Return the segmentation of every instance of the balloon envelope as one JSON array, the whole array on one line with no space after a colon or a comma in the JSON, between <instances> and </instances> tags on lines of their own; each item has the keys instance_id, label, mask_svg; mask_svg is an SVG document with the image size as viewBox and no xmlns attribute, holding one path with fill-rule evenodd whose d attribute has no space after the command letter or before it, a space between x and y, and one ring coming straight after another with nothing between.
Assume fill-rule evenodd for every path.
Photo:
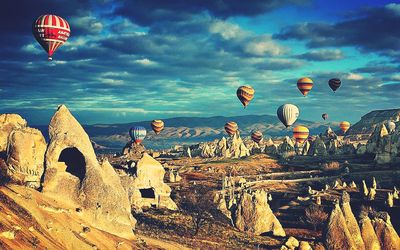
<instances>
[{"instance_id":1,"label":"balloon envelope","mask_svg":"<svg viewBox=\"0 0 400 250\"><path fill-rule=\"evenodd\" d=\"M143 141L146 136L146 132L147 133L145 128L141 126L135 126L130 129L129 134L133 142L138 143L138 144Z\"/></svg>"},{"instance_id":2,"label":"balloon envelope","mask_svg":"<svg viewBox=\"0 0 400 250\"><path fill-rule=\"evenodd\" d=\"M346 121L343 121L340 123L340 127L343 133L347 133L346 132L350 127L350 123Z\"/></svg>"},{"instance_id":3,"label":"balloon envelope","mask_svg":"<svg viewBox=\"0 0 400 250\"><path fill-rule=\"evenodd\" d=\"M238 98L245 108L249 103L252 99L253 99L255 91L254 90L251 86L242 86L238 88L236 93Z\"/></svg>"},{"instance_id":4,"label":"balloon envelope","mask_svg":"<svg viewBox=\"0 0 400 250\"><path fill-rule=\"evenodd\" d=\"M159 134L164 128L164 122L161 120L153 120L151 123L152 130L157 134Z\"/></svg>"},{"instance_id":5,"label":"balloon envelope","mask_svg":"<svg viewBox=\"0 0 400 250\"><path fill-rule=\"evenodd\" d=\"M313 80L307 77L302 77L304 78L300 78L297 82L297 86L300 91L303 95L303 96L307 96L308 92L309 93L313 86Z\"/></svg>"},{"instance_id":6,"label":"balloon envelope","mask_svg":"<svg viewBox=\"0 0 400 250\"><path fill-rule=\"evenodd\" d=\"M296 142L301 143L302 143L308 138L309 134L309 129L307 127L303 126L296 126L293 130L293 136L296 140Z\"/></svg>"},{"instance_id":7,"label":"balloon envelope","mask_svg":"<svg viewBox=\"0 0 400 250\"><path fill-rule=\"evenodd\" d=\"M255 142L258 143L263 139L263 135L262 132L258 131L253 131L251 135L251 139Z\"/></svg>"},{"instance_id":8,"label":"balloon envelope","mask_svg":"<svg viewBox=\"0 0 400 250\"><path fill-rule=\"evenodd\" d=\"M290 104L284 104L277 109L277 115L280 121L287 127L291 126L297 119L299 115L299 110L296 105Z\"/></svg>"},{"instance_id":9,"label":"balloon envelope","mask_svg":"<svg viewBox=\"0 0 400 250\"><path fill-rule=\"evenodd\" d=\"M341 80L338 78L333 78L329 80L328 83L331 89L335 92L341 85Z\"/></svg>"},{"instance_id":10,"label":"balloon envelope","mask_svg":"<svg viewBox=\"0 0 400 250\"><path fill-rule=\"evenodd\" d=\"M235 134L237 132L238 128L238 127L237 123L236 123L232 121L228 122L227 122L224 127L226 132L231 136Z\"/></svg>"},{"instance_id":11,"label":"balloon envelope","mask_svg":"<svg viewBox=\"0 0 400 250\"><path fill-rule=\"evenodd\" d=\"M33 23L32 27L32 31L35 38L43 48L48 54L48 60L52 60L52 56L56 50L66 42L70 35L70 27L67 21L59 16L53 15L42 15Z\"/></svg>"},{"instance_id":12,"label":"balloon envelope","mask_svg":"<svg viewBox=\"0 0 400 250\"><path fill-rule=\"evenodd\" d=\"M329 114L325 113L323 115L322 113L322 117L324 120L328 119L328 115Z\"/></svg>"}]
</instances>

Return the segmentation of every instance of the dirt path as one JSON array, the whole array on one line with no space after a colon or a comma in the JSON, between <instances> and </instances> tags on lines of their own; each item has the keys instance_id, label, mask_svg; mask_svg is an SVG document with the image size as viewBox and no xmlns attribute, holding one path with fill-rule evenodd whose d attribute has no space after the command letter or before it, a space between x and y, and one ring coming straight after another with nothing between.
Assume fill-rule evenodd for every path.
<instances>
[{"instance_id":1,"label":"dirt path","mask_svg":"<svg viewBox=\"0 0 400 250\"><path fill-rule=\"evenodd\" d=\"M161 249L170 250L190 250L190 248L188 248L178 243L170 241L156 239L142 235L137 235L138 238L143 240L148 244L152 246L155 246Z\"/></svg>"}]
</instances>

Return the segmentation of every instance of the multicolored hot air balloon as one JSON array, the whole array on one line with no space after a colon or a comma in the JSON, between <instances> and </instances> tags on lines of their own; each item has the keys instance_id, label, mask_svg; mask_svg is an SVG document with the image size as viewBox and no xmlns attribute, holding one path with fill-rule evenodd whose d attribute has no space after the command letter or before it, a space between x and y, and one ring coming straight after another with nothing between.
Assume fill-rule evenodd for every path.
<instances>
[{"instance_id":1,"label":"multicolored hot air balloon","mask_svg":"<svg viewBox=\"0 0 400 250\"><path fill-rule=\"evenodd\" d=\"M228 122L227 122L224 127L226 132L231 136L232 136L237 132L238 128L238 127L237 123L236 123L232 121Z\"/></svg>"},{"instance_id":2,"label":"multicolored hot air balloon","mask_svg":"<svg viewBox=\"0 0 400 250\"><path fill-rule=\"evenodd\" d=\"M153 120L151 123L152 130L156 133L154 134L159 134L164 128L164 122L161 120Z\"/></svg>"},{"instance_id":3,"label":"multicolored hot air balloon","mask_svg":"<svg viewBox=\"0 0 400 250\"><path fill-rule=\"evenodd\" d=\"M38 18L33 24L32 30L35 38L43 48L48 54L48 60L51 61L53 53L61 46L66 42L70 35L70 26L66 20L58 16L48 14L50 15L43 15Z\"/></svg>"},{"instance_id":4,"label":"multicolored hot air balloon","mask_svg":"<svg viewBox=\"0 0 400 250\"><path fill-rule=\"evenodd\" d=\"M133 141L138 144L142 142L146 136L146 132L147 133L145 128L141 126L134 126L129 130L129 134Z\"/></svg>"},{"instance_id":5,"label":"multicolored hot air balloon","mask_svg":"<svg viewBox=\"0 0 400 250\"><path fill-rule=\"evenodd\" d=\"M311 79L307 77L302 77L304 78L300 78L297 82L297 86L300 91L303 95L303 96L307 96L307 95L312 88L313 87L313 83L312 79Z\"/></svg>"},{"instance_id":6,"label":"multicolored hot air balloon","mask_svg":"<svg viewBox=\"0 0 400 250\"><path fill-rule=\"evenodd\" d=\"M299 110L296 105L290 104L284 104L277 109L277 115L280 121L287 127L291 126L297 119L299 115Z\"/></svg>"},{"instance_id":7,"label":"multicolored hot air balloon","mask_svg":"<svg viewBox=\"0 0 400 250\"><path fill-rule=\"evenodd\" d=\"M304 141L308 139L309 133L309 129L307 127L303 126L296 126L293 130L293 136L296 140L297 143L304 143Z\"/></svg>"},{"instance_id":8,"label":"multicolored hot air balloon","mask_svg":"<svg viewBox=\"0 0 400 250\"><path fill-rule=\"evenodd\" d=\"M238 88L236 94L237 92L237 96L245 108L253 98L254 96L255 91L254 90L251 86L242 86Z\"/></svg>"},{"instance_id":9,"label":"multicolored hot air balloon","mask_svg":"<svg viewBox=\"0 0 400 250\"><path fill-rule=\"evenodd\" d=\"M253 131L251 135L251 139L255 142L258 143L263 139L263 135L262 132L258 131Z\"/></svg>"},{"instance_id":10,"label":"multicolored hot air balloon","mask_svg":"<svg viewBox=\"0 0 400 250\"><path fill-rule=\"evenodd\" d=\"M328 114L327 113L324 113L323 112L322 117L324 120L328 119Z\"/></svg>"},{"instance_id":11,"label":"multicolored hot air balloon","mask_svg":"<svg viewBox=\"0 0 400 250\"><path fill-rule=\"evenodd\" d=\"M341 85L341 80L338 78L333 78L329 80L328 83L331 89L335 92Z\"/></svg>"},{"instance_id":12,"label":"multicolored hot air balloon","mask_svg":"<svg viewBox=\"0 0 400 250\"><path fill-rule=\"evenodd\" d=\"M346 132L350 127L350 123L346 121L342 121L340 124L340 128L344 134L345 132L346 134Z\"/></svg>"}]
</instances>

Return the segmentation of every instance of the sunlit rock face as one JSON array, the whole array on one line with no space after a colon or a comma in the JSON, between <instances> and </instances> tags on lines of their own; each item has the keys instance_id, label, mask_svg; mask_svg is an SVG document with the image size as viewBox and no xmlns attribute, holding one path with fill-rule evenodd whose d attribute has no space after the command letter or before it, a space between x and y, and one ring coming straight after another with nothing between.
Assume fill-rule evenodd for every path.
<instances>
[{"instance_id":1,"label":"sunlit rock face","mask_svg":"<svg viewBox=\"0 0 400 250\"><path fill-rule=\"evenodd\" d=\"M44 181L42 184L42 192L46 195L60 201L68 203L81 208L86 220L87 220L93 225L105 231L128 238L133 236L132 230L136 222L131 214L131 209L127 194L122 185L118 176L108 161L103 161L101 165L97 160L92 144L88 136L80 124L72 115L65 105L61 105L53 116L49 125L49 132L50 142L45 157L45 166Z\"/></svg>"},{"instance_id":2,"label":"sunlit rock face","mask_svg":"<svg viewBox=\"0 0 400 250\"><path fill-rule=\"evenodd\" d=\"M244 191L242 192L238 201L237 207L233 213L233 218L234 224L239 230L244 231L258 235L269 232L276 236L284 236L286 235L284 230L280 223L271 210L267 200L267 195L265 191L261 190L256 191L251 193Z\"/></svg>"},{"instance_id":3,"label":"sunlit rock face","mask_svg":"<svg viewBox=\"0 0 400 250\"><path fill-rule=\"evenodd\" d=\"M7 151L5 175L13 182L35 188L39 188L42 175L44 171L44 157L47 146L45 139L40 131L33 128L25 127L23 128L15 129L10 133L7 144Z\"/></svg>"},{"instance_id":4,"label":"sunlit rock face","mask_svg":"<svg viewBox=\"0 0 400 250\"><path fill-rule=\"evenodd\" d=\"M7 149L7 145L9 136L11 132L15 129L18 129L23 128L27 126L27 124L26 120L21 117L20 115L16 114L0 114L0 153L5 153Z\"/></svg>"},{"instance_id":5,"label":"sunlit rock face","mask_svg":"<svg viewBox=\"0 0 400 250\"><path fill-rule=\"evenodd\" d=\"M138 210L151 207L158 208L166 208L172 210L176 210L177 206L170 197L171 189L164 181L165 170L159 162L145 152L142 158L136 162L132 170L132 176L127 175L121 178L123 185L128 193L131 205Z\"/></svg>"},{"instance_id":6,"label":"sunlit rock face","mask_svg":"<svg viewBox=\"0 0 400 250\"><path fill-rule=\"evenodd\" d=\"M393 132L389 134L388 130L384 124L380 124L382 125L377 126L371 136L366 145L366 153L373 154L375 155L375 161L379 164L391 163L400 161L400 158L398 154L400 150L400 132L398 128Z\"/></svg>"}]
</instances>

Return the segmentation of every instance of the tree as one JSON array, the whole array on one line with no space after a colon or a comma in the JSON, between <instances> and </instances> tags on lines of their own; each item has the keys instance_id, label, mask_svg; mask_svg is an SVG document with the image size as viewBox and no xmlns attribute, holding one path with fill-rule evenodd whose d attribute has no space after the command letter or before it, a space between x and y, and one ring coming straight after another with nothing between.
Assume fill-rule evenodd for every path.
<instances>
[{"instance_id":1,"label":"tree","mask_svg":"<svg viewBox=\"0 0 400 250\"><path fill-rule=\"evenodd\" d=\"M206 187L199 186L191 190L193 191L186 194L182 203L182 208L190 214L192 218L193 232L193 236L197 235L201 227L205 225L207 221L213 218L212 214L211 214L210 210L215 206L212 201L211 192L208 191Z\"/></svg>"}]
</instances>

